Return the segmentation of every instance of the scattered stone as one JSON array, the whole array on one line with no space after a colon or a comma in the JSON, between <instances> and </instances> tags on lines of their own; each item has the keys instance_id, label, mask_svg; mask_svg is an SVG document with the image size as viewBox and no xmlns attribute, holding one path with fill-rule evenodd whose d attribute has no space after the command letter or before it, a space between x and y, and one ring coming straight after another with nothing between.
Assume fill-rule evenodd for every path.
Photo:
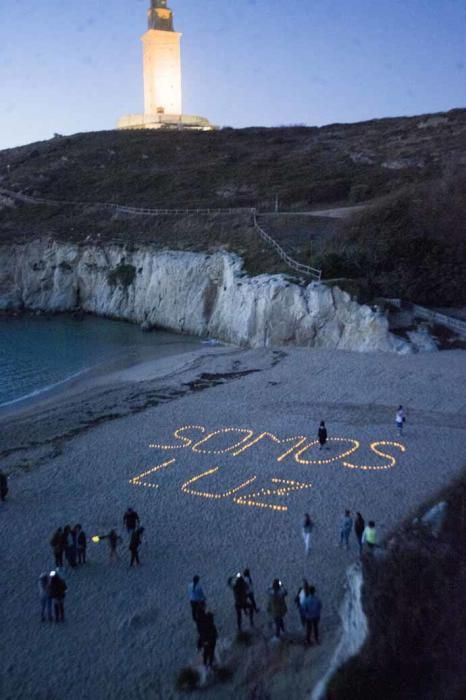
<instances>
[{"instance_id":1,"label":"scattered stone","mask_svg":"<svg viewBox=\"0 0 466 700\"><path fill-rule=\"evenodd\" d=\"M407 335L416 353L417 352L434 352L438 351L437 345L426 326L419 326L417 330L407 331Z\"/></svg>"}]
</instances>

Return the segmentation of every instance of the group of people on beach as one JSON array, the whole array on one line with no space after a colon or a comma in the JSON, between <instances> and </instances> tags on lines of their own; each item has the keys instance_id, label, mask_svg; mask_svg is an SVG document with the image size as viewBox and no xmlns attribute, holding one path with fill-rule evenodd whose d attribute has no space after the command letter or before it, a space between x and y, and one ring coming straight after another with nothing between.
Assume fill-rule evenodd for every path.
<instances>
[{"instance_id":1,"label":"group of people on beach","mask_svg":"<svg viewBox=\"0 0 466 700\"><path fill-rule=\"evenodd\" d=\"M64 603L67 587L65 580L65 564L73 569L86 563L86 555L88 543L92 542L96 544L104 540L108 541L110 562L118 559L118 546L124 539L112 528L107 534L88 537L79 523L72 527L68 525L56 529L52 536L50 543L54 557L55 569L47 573L42 573L39 578L39 590L41 609L41 621L49 621L64 622ZM139 551L142 541L144 530L140 525L140 520L136 511L129 507L123 517L123 525L127 532L129 540L128 548L130 552L130 567L136 564L140 566Z\"/></svg>"},{"instance_id":2,"label":"group of people on beach","mask_svg":"<svg viewBox=\"0 0 466 700\"><path fill-rule=\"evenodd\" d=\"M60 568L64 567L64 559L66 559L67 564L72 568L86 563L87 537L80 524L76 524L73 528L69 525L57 528L50 541L55 561L55 567Z\"/></svg>"},{"instance_id":3,"label":"group of people on beach","mask_svg":"<svg viewBox=\"0 0 466 700\"><path fill-rule=\"evenodd\" d=\"M340 524L340 530L339 547L345 546L346 550L349 550L349 543L351 532L354 530L358 545L360 554L362 554L365 546L369 552L377 545L377 533L374 521L370 520L366 526L365 520L360 512L356 512L356 517L353 521L352 513L349 509L345 509L344 514L341 519ZM304 541L305 555L308 556L311 549L311 537L315 524L309 513L305 513L302 528L302 536Z\"/></svg>"},{"instance_id":4,"label":"group of people on beach","mask_svg":"<svg viewBox=\"0 0 466 700\"><path fill-rule=\"evenodd\" d=\"M212 666L215 656L215 649L218 635L213 613L206 609L206 597L200 582L200 577L196 574L189 585L189 596L192 618L196 625L198 634L198 649L203 651L204 664L208 667ZM322 608L322 603L316 592L316 588L304 578L296 594L294 600L299 612L300 620L305 632L306 643L310 645L313 637L316 644L320 644L319 627ZM250 571L247 567L243 572L230 577L227 582L233 592L235 613L238 632L242 631L243 617L249 620L250 627L254 627L254 615L259 612L255 598L253 582ZM351 532L354 530L360 554L362 554L365 547L369 553L377 544L377 533L374 521L369 521L367 525L361 513L357 512L354 521L350 509L345 509L340 525L339 547L344 546L348 551ZM280 580L276 577L268 591L267 611L273 621L276 637L280 638L285 631L284 620L287 610L286 599L288 592ZM309 513L305 513L302 529L306 557L311 552L311 536L315 525Z\"/></svg>"},{"instance_id":5,"label":"group of people on beach","mask_svg":"<svg viewBox=\"0 0 466 700\"><path fill-rule=\"evenodd\" d=\"M119 559L117 548L123 542L122 538L115 529L111 529L107 534L98 535L88 538L80 525L59 527L54 533L50 541L54 556L56 568L63 567L65 558L68 565L72 568L86 563L86 551L88 542L97 543L106 539L109 546L109 556L111 561ZM128 508L123 517L123 525L129 535L130 565L140 564L139 555L139 548L142 542L144 528L139 526L139 516L132 508Z\"/></svg>"},{"instance_id":6,"label":"group of people on beach","mask_svg":"<svg viewBox=\"0 0 466 700\"><path fill-rule=\"evenodd\" d=\"M207 600L198 575L194 575L188 589L192 618L196 626L198 635L197 648L203 652L203 659L205 667L212 667L215 657L215 651L218 635L213 613L207 610ZM320 644L319 633L319 628L322 606L321 599L317 596L315 587L309 584L307 579L303 579L302 585L298 589L294 601L298 610L302 627L305 629L305 640L307 644L313 645L312 636L316 644ZM227 581L227 585L232 588L238 633L242 633L242 622L243 616L249 619L250 627L254 627L254 615L260 611L256 603L253 584L250 571L247 567L243 572L230 577ZM278 640L285 631L284 619L288 611L286 600L288 592L280 579L275 578L267 592L267 605L266 609L274 626L275 636Z\"/></svg>"},{"instance_id":7,"label":"group of people on beach","mask_svg":"<svg viewBox=\"0 0 466 700\"><path fill-rule=\"evenodd\" d=\"M52 611L55 616L55 622L64 622L64 603L67 586L63 575L59 572L54 570L47 573L42 573L39 578L39 593L41 609L41 622L48 620L50 623L53 619Z\"/></svg>"},{"instance_id":8,"label":"group of people on beach","mask_svg":"<svg viewBox=\"0 0 466 700\"><path fill-rule=\"evenodd\" d=\"M341 520L340 531L340 538L339 547L345 546L347 551L349 548L349 540L353 527L361 555L365 546L368 551L372 551L377 544L377 533L374 521L370 520L366 526L365 521L360 512L356 512L356 517L354 521L350 510L346 509Z\"/></svg>"}]
</instances>

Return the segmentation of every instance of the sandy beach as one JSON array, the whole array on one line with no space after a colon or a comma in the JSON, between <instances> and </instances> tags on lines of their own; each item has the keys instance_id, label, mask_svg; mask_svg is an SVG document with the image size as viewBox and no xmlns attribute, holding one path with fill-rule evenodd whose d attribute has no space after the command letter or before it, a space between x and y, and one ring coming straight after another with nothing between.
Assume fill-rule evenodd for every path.
<instances>
[{"instance_id":1,"label":"sandy beach","mask_svg":"<svg viewBox=\"0 0 466 700\"><path fill-rule=\"evenodd\" d=\"M253 350L206 346L199 350L94 377L50 399L0 416L0 456L2 468L11 472L9 499L0 505L3 538L0 548L2 654L0 664L0 696L4 699L176 698L175 681L178 671L196 659L196 636L186 591L193 574L199 574L218 628L222 662L243 657L230 682L202 691L210 698L306 698L332 654L338 630L338 609L343 593L345 568L358 557L354 534L349 553L338 548L339 522L345 507L376 521L381 538L456 475L466 463L466 355L462 350L404 356L290 348ZM116 528L123 536L119 562L109 562L106 544L89 544L87 565L67 572L66 621L64 625L41 623L37 583L40 572L52 569L51 535L58 525L81 523L88 536ZM287 634L293 642L302 636L293 598L304 575L316 586L323 602L322 647L306 649L300 644L273 646L266 611L266 592L274 577L280 577L288 590ZM226 584L227 578L247 566L251 569L259 609L253 646L243 650L234 647L236 628L232 594ZM122 517L128 505L136 509L146 530L139 568L131 569ZM310 557L305 558L300 523L307 510L316 522ZM318 422L325 419L330 437L329 450L319 451L315 443ZM397 435L395 410L401 402L407 410L404 436Z\"/></svg>"}]
</instances>

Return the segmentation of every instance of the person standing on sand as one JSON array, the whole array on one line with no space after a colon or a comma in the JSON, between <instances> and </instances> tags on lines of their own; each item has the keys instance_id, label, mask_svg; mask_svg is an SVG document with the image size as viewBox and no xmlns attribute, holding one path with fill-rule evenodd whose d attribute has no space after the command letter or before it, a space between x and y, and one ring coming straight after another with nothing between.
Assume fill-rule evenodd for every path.
<instances>
[{"instance_id":1,"label":"person standing on sand","mask_svg":"<svg viewBox=\"0 0 466 700\"><path fill-rule=\"evenodd\" d=\"M314 637L316 644L320 644L319 637L319 627L322 605L321 601L316 594L316 590L314 586L310 586L309 593L304 600L303 607L306 624L306 641L309 645L312 644L311 638L312 636L312 632L314 632Z\"/></svg>"},{"instance_id":2,"label":"person standing on sand","mask_svg":"<svg viewBox=\"0 0 466 700\"><path fill-rule=\"evenodd\" d=\"M269 589L269 597L267 609L275 624L275 635L279 640L280 636L280 633L285 631L284 622L284 618L287 612L287 608L285 598L287 595L287 591L283 586L279 579L274 579L271 589Z\"/></svg>"},{"instance_id":3,"label":"person standing on sand","mask_svg":"<svg viewBox=\"0 0 466 700\"><path fill-rule=\"evenodd\" d=\"M0 468L0 499L3 503L4 502L8 493L8 479L6 474Z\"/></svg>"},{"instance_id":4,"label":"person standing on sand","mask_svg":"<svg viewBox=\"0 0 466 700\"><path fill-rule=\"evenodd\" d=\"M356 512L356 518L354 523L354 527L355 535L357 539L360 553L362 553L362 539L365 527L365 522L360 512Z\"/></svg>"},{"instance_id":5,"label":"person standing on sand","mask_svg":"<svg viewBox=\"0 0 466 700\"><path fill-rule=\"evenodd\" d=\"M135 530L134 530L131 536L129 547L131 553L130 566L131 568L135 562L140 566L138 551L141 544L144 531L144 527L139 527Z\"/></svg>"},{"instance_id":6,"label":"person standing on sand","mask_svg":"<svg viewBox=\"0 0 466 700\"><path fill-rule=\"evenodd\" d=\"M308 556L310 550L311 534L314 527L314 523L307 512L304 517L303 527L302 530L302 534L304 542L305 550L305 555Z\"/></svg>"},{"instance_id":7,"label":"person standing on sand","mask_svg":"<svg viewBox=\"0 0 466 700\"><path fill-rule=\"evenodd\" d=\"M65 557L70 567L74 568L76 565L76 544L74 536L70 526L66 525L63 530L64 548Z\"/></svg>"},{"instance_id":8,"label":"person standing on sand","mask_svg":"<svg viewBox=\"0 0 466 700\"><path fill-rule=\"evenodd\" d=\"M402 405L399 405L399 406L396 413L395 420L398 431L400 436L403 434L403 425L405 422L406 418L404 410Z\"/></svg>"},{"instance_id":9,"label":"person standing on sand","mask_svg":"<svg viewBox=\"0 0 466 700\"><path fill-rule=\"evenodd\" d=\"M353 522L350 510L345 510L345 514L341 521L340 534L340 548L344 543L347 550L349 549L349 539L351 531L353 526Z\"/></svg>"},{"instance_id":10,"label":"person standing on sand","mask_svg":"<svg viewBox=\"0 0 466 700\"><path fill-rule=\"evenodd\" d=\"M196 574L189 586L189 596L193 621L197 623L199 618L204 611L206 603L206 598L200 582L200 577Z\"/></svg>"},{"instance_id":11,"label":"person standing on sand","mask_svg":"<svg viewBox=\"0 0 466 700\"><path fill-rule=\"evenodd\" d=\"M254 592L253 582L251 577L249 568L246 568L243 573L243 577L246 582L248 589L248 597L252 605L254 612L257 613L259 612L255 599Z\"/></svg>"},{"instance_id":12,"label":"person standing on sand","mask_svg":"<svg viewBox=\"0 0 466 700\"><path fill-rule=\"evenodd\" d=\"M46 573L42 573L39 578L39 592L41 608L41 622L44 622L46 618L45 614L47 611L47 618L49 622L52 621L52 599L49 594L49 575Z\"/></svg>"},{"instance_id":13,"label":"person standing on sand","mask_svg":"<svg viewBox=\"0 0 466 700\"><path fill-rule=\"evenodd\" d=\"M63 578L55 571L51 571L49 576L48 593L53 603L55 618L55 622L64 622L64 602L67 586Z\"/></svg>"},{"instance_id":14,"label":"person standing on sand","mask_svg":"<svg viewBox=\"0 0 466 700\"><path fill-rule=\"evenodd\" d=\"M248 594L248 584L239 572L237 575L229 578L227 582L229 586L233 591L234 597L238 631L241 632L242 628L242 613L249 616L250 624L252 628L254 625L253 617L254 613L252 602L251 604Z\"/></svg>"},{"instance_id":15,"label":"person standing on sand","mask_svg":"<svg viewBox=\"0 0 466 700\"><path fill-rule=\"evenodd\" d=\"M326 444L327 440L327 430L325 426L325 422L322 420L320 423L318 431L319 449L323 449Z\"/></svg>"},{"instance_id":16,"label":"person standing on sand","mask_svg":"<svg viewBox=\"0 0 466 700\"><path fill-rule=\"evenodd\" d=\"M370 520L365 528L362 537L362 544L366 544L370 552L377 546L377 532L375 526L375 522Z\"/></svg>"},{"instance_id":17,"label":"person standing on sand","mask_svg":"<svg viewBox=\"0 0 466 700\"><path fill-rule=\"evenodd\" d=\"M136 511L135 512L130 506L125 513L123 517L123 522L126 529L130 538L135 531L139 525L140 521L139 517Z\"/></svg>"},{"instance_id":18,"label":"person standing on sand","mask_svg":"<svg viewBox=\"0 0 466 700\"><path fill-rule=\"evenodd\" d=\"M203 615L198 627L199 631L199 640L198 647L203 650L203 662L206 667L212 667L215 656L215 650L218 634L214 621L214 616L212 612L208 612Z\"/></svg>"},{"instance_id":19,"label":"person standing on sand","mask_svg":"<svg viewBox=\"0 0 466 700\"><path fill-rule=\"evenodd\" d=\"M115 529L112 529L109 534L102 537L101 539L108 539L109 545L109 555L110 561L117 560L119 559L117 549L118 544L123 540L117 533ZM140 559L137 558L138 564ZM137 550L136 555L137 557Z\"/></svg>"},{"instance_id":20,"label":"person standing on sand","mask_svg":"<svg viewBox=\"0 0 466 700\"><path fill-rule=\"evenodd\" d=\"M55 567L63 567L63 558L65 547L65 541L63 529L60 526L55 532L50 540L50 544L52 548L55 560Z\"/></svg>"},{"instance_id":21,"label":"person standing on sand","mask_svg":"<svg viewBox=\"0 0 466 700\"><path fill-rule=\"evenodd\" d=\"M85 564L86 562L86 556L87 542L86 535L82 528L80 524L75 525L76 538L77 556L77 561L78 565Z\"/></svg>"},{"instance_id":22,"label":"person standing on sand","mask_svg":"<svg viewBox=\"0 0 466 700\"><path fill-rule=\"evenodd\" d=\"M309 594L309 585L307 579L304 578L302 584L297 593L295 597L295 603L298 609L302 626L305 627L306 619L304 613L304 603L305 599Z\"/></svg>"}]
</instances>

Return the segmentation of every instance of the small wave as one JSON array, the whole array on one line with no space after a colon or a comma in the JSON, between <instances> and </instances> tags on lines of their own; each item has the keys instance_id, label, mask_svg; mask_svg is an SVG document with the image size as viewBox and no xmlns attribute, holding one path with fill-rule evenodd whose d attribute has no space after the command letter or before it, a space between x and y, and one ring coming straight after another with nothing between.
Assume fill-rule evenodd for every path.
<instances>
[{"instance_id":1,"label":"small wave","mask_svg":"<svg viewBox=\"0 0 466 700\"><path fill-rule=\"evenodd\" d=\"M95 367L88 367L74 373L59 381L49 385L37 389L29 393L14 399L1 403L0 404L0 409L18 403L22 402L54 390L54 389L59 387L91 371Z\"/></svg>"}]
</instances>

